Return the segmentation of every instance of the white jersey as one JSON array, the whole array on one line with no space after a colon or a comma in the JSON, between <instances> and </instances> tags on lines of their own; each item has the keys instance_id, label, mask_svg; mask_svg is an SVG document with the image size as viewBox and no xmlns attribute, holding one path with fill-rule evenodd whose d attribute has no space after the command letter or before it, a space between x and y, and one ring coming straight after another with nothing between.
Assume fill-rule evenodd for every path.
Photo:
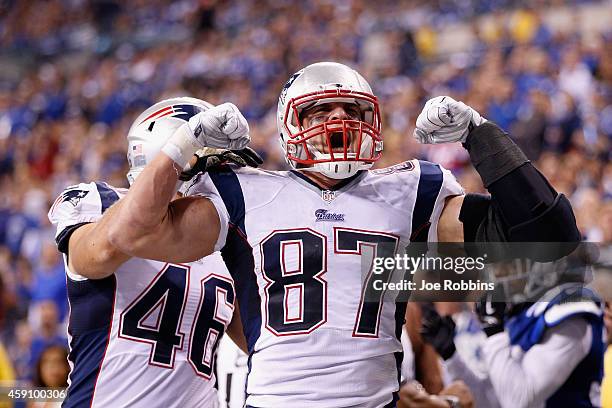
<instances>
[{"instance_id":1,"label":"white jersey","mask_svg":"<svg viewBox=\"0 0 612 408\"><path fill-rule=\"evenodd\" d=\"M224 336L221 340L217 353L216 366L216 375L217 379L220 408L243 408L245 400L245 388L248 371L248 355L241 351L229 337Z\"/></svg>"},{"instance_id":2,"label":"white jersey","mask_svg":"<svg viewBox=\"0 0 612 408\"><path fill-rule=\"evenodd\" d=\"M402 382L410 382L415 380L416 374L415 361L415 357L411 342L409 336L405 327L404 327L402 331L401 340L403 351L403 358L401 366L401 376Z\"/></svg>"},{"instance_id":3,"label":"white jersey","mask_svg":"<svg viewBox=\"0 0 612 408\"><path fill-rule=\"evenodd\" d=\"M218 252L199 261L188 264L171 264L137 258L132 258L120 266L112 276L98 280L90 280L71 272L67 264L67 248L69 235L80 225L98 220L106 209L128 191L97 182L68 187L56 200L49 212L49 219L57 228L56 240L60 251L64 253L70 313L68 332L70 343L69 361L71 366L67 396L63 407L186 407L217 407L217 396L213 369L216 347L233 314L235 294L233 282Z\"/></svg>"},{"instance_id":4,"label":"white jersey","mask_svg":"<svg viewBox=\"0 0 612 408\"><path fill-rule=\"evenodd\" d=\"M257 407L307 406L312 407L377 407L396 404L402 348L399 338L404 320L405 305L389 301L363 302L362 283L362 257L369 269L372 256L392 256L419 235L435 242L437 223L447 197L464 193L450 173L434 164L413 160L386 169L362 172L343 182L333 191L322 191L299 172L273 172L251 169L227 169L200 176L186 193L210 197L219 211L225 245L221 252L235 281L242 322L250 353L250 370L247 383L247 405Z\"/></svg>"}]
</instances>

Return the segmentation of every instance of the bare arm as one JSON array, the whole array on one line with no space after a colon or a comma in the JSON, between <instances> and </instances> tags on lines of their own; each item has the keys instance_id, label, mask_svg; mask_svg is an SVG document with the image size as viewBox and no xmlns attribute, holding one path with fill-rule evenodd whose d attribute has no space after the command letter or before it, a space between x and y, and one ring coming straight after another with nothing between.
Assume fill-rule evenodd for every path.
<instances>
[{"instance_id":1,"label":"bare arm","mask_svg":"<svg viewBox=\"0 0 612 408\"><path fill-rule=\"evenodd\" d=\"M232 320L228 326L226 332L230 338L244 353L249 354L248 347L246 339L244 335L240 314L239 306L236 300L236 303Z\"/></svg>"},{"instance_id":2,"label":"bare arm","mask_svg":"<svg viewBox=\"0 0 612 408\"><path fill-rule=\"evenodd\" d=\"M214 205L207 199L200 197L186 197L172 201L180 172L175 162L164 153L160 153L143 171L136 180L108 222L108 241L121 251L133 256L168 262L191 262L213 253L220 229L220 221Z\"/></svg>"},{"instance_id":3,"label":"bare arm","mask_svg":"<svg viewBox=\"0 0 612 408\"><path fill-rule=\"evenodd\" d=\"M179 175L197 150L203 147L215 147L227 149L242 149L250 142L248 123L235 105L225 103L197 114L175 131L156 157L148 164L133 184L109 227L109 241L124 252L138 257L171 262L192 262L212 253L220 232L220 221L216 209L210 200L200 197L187 197L170 202L175 194L175 190Z\"/></svg>"},{"instance_id":4,"label":"bare arm","mask_svg":"<svg viewBox=\"0 0 612 408\"><path fill-rule=\"evenodd\" d=\"M397 404L397 408L445 408L450 407L448 403L436 395L431 395L427 393L420 384L412 382L414 383L408 383L401 387L399 393L399 400Z\"/></svg>"},{"instance_id":5,"label":"bare arm","mask_svg":"<svg viewBox=\"0 0 612 408\"><path fill-rule=\"evenodd\" d=\"M409 302L406 311L406 328L413 350L415 358L415 377L424 387L427 392L437 394L443 389L443 382L440 364L438 355L433 347L429 344L424 342L420 333L421 325L421 309L418 303Z\"/></svg>"},{"instance_id":6,"label":"bare arm","mask_svg":"<svg viewBox=\"0 0 612 408\"><path fill-rule=\"evenodd\" d=\"M428 394L422 386L417 382L410 382L401 387L399 393L400 398L397 404L397 408L444 408L451 406L444 398L437 395ZM472 395L468 387L462 381L455 381L443 390L439 395L454 396L458 398L461 407L466 408L474 408L474 403Z\"/></svg>"},{"instance_id":7,"label":"bare arm","mask_svg":"<svg viewBox=\"0 0 612 408\"><path fill-rule=\"evenodd\" d=\"M442 211L438 225L437 233L439 242L464 242L463 225L459 220L459 216L463 201L465 196L461 195L462 196L455 196L448 198Z\"/></svg>"},{"instance_id":8,"label":"bare arm","mask_svg":"<svg viewBox=\"0 0 612 408\"><path fill-rule=\"evenodd\" d=\"M69 238L68 249L68 266L70 271L90 279L102 279L114 273L119 266L131 257L124 253L108 241L108 232L109 220L112 220L119 207L123 204L121 200L118 203L108 209L103 217L97 222L84 225L75 230Z\"/></svg>"}]
</instances>

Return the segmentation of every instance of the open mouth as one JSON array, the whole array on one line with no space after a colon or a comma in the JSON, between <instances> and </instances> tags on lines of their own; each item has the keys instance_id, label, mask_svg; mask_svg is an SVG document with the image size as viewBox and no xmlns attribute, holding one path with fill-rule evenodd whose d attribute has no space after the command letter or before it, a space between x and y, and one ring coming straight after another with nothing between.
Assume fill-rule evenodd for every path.
<instances>
[{"instance_id":1,"label":"open mouth","mask_svg":"<svg viewBox=\"0 0 612 408\"><path fill-rule=\"evenodd\" d=\"M328 154L333 153L335 158L339 158L344 157L345 146L348 157L355 154L353 150L356 137L350 131L345 135L343 131L339 130L340 131L331 131L314 140L309 143L313 148L324 154ZM344 142L346 136L346 146Z\"/></svg>"},{"instance_id":2,"label":"open mouth","mask_svg":"<svg viewBox=\"0 0 612 408\"><path fill-rule=\"evenodd\" d=\"M344 150L344 137L343 132L334 132L329 137L332 150L335 152L339 149Z\"/></svg>"}]
</instances>

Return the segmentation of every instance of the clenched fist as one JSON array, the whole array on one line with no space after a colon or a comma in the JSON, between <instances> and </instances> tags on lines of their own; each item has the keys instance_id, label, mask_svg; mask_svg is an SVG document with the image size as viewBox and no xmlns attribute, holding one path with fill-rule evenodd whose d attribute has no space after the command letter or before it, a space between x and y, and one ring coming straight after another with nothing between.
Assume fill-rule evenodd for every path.
<instances>
[{"instance_id":1,"label":"clenched fist","mask_svg":"<svg viewBox=\"0 0 612 408\"><path fill-rule=\"evenodd\" d=\"M245 148L250 141L249 128L247 121L235 105L230 103L225 103L201 112L190 118L188 122L180 126L172 135L166 144L162 147L162 151L174 161L183 170L192 158L193 154L200 149L209 147L222 149L237 150Z\"/></svg>"},{"instance_id":2,"label":"clenched fist","mask_svg":"<svg viewBox=\"0 0 612 408\"><path fill-rule=\"evenodd\" d=\"M473 127L478 126L486 121L478 112L463 103L448 96L440 96L428 100L416 121L416 127L414 133L414 137L421 143L428 144L432 144L456 142L465 142L468 134Z\"/></svg>"},{"instance_id":3,"label":"clenched fist","mask_svg":"<svg viewBox=\"0 0 612 408\"><path fill-rule=\"evenodd\" d=\"M202 147L211 147L234 150L246 147L250 140L248 123L242 114L234 104L230 103L224 103L200 113L190 118L188 125L195 139L200 143Z\"/></svg>"}]
</instances>

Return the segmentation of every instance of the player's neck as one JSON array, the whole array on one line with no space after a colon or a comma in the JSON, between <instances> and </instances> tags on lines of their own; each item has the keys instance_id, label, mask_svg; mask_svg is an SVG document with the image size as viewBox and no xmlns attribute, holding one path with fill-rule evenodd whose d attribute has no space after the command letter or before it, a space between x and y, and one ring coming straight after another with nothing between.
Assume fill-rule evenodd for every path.
<instances>
[{"instance_id":1,"label":"player's neck","mask_svg":"<svg viewBox=\"0 0 612 408\"><path fill-rule=\"evenodd\" d=\"M333 179L323 175L323 174L317 172L305 171L300 171L300 173L307 177L316 184L323 190L327 190L331 189L338 184L344 180L342 179Z\"/></svg>"}]
</instances>

